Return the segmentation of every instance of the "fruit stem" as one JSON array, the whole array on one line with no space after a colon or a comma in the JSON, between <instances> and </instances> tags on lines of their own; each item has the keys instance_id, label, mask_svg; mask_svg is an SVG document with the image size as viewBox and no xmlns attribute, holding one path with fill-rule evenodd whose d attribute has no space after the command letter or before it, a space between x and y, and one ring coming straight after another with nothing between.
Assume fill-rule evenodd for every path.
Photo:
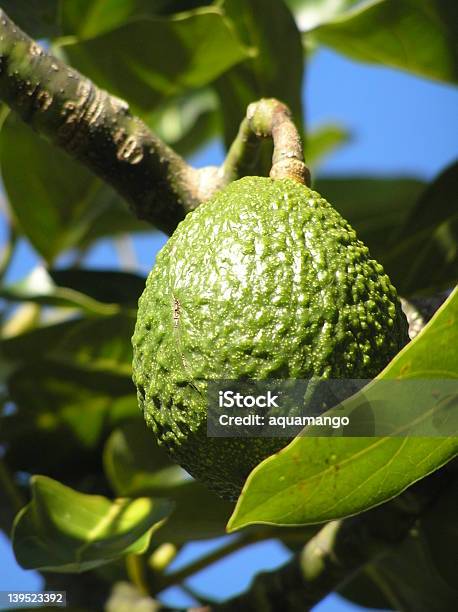
<instances>
[{"instance_id":1,"label":"fruit stem","mask_svg":"<svg viewBox=\"0 0 458 612\"><path fill-rule=\"evenodd\" d=\"M222 168L225 183L248 174L249 168L254 164L256 157L254 151L258 149L261 138L272 137L274 148L270 177L274 179L289 178L303 184L310 185L310 173L304 161L302 142L289 109L286 105L274 98L263 99L248 105L246 117L242 122L238 134L231 147Z\"/></svg>"}]
</instances>

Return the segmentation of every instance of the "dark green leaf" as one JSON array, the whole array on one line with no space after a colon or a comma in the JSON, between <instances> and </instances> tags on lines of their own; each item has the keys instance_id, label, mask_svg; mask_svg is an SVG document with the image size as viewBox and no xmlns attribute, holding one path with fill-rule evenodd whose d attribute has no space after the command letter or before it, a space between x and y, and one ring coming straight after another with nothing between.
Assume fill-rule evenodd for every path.
<instances>
[{"instance_id":1,"label":"dark green leaf","mask_svg":"<svg viewBox=\"0 0 458 612\"><path fill-rule=\"evenodd\" d=\"M1 417L0 442L7 445L6 461L16 469L34 472L43 472L60 478L70 478L70 474L81 469L91 473L99 461L95 453L99 448L102 439L114 425L139 413L137 402L132 383L129 379L105 373L86 372L80 369L59 365L54 362L38 359L32 364L28 364L16 370L10 377L8 387L9 399L14 403L15 409L11 415Z\"/></svg>"},{"instance_id":2,"label":"dark green leaf","mask_svg":"<svg viewBox=\"0 0 458 612\"><path fill-rule=\"evenodd\" d=\"M189 484L190 478L181 467L171 462L166 452L157 445L153 432L148 430L143 420L139 414L139 418L124 425L112 432L105 446L104 453L104 461L105 471L114 490L119 495L125 496L152 495L169 495L169 489L182 485Z\"/></svg>"},{"instance_id":3,"label":"dark green leaf","mask_svg":"<svg viewBox=\"0 0 458 612\"><path fill-rule=\"evenodd\" d=\"M458 453L458 437L415 437L416 432L422 432L423 419L430 419L431 404L428 410L409 424L409 437L312 437L307 436L307 429L283 450L262 462L249 476L228 526L231 531L254 523L295 524L315 523L348 516L362 511L395 497L411 484L439 468ZM396 379L435 378L455 378L458 370L458 288L418 336L398 354L376 380L362 391L370 404L370 392L377 389L377 382ZM388 420L404 413L395 400L384 405L380 417ZM361 394L357 394L337 408L338 414L347 406L359 408ZM409 398L412 403L424 400L423 396ZM377 404L371 406L373 414L377 415Z\"/></svg>"},{"instance_id":4,"label":"dark green leaf","mask_svg":"<svg viewBox=\"0 0 458 612\"><path fill-rule=\"evenodd\" d=\"M32 500L16 517L13 533L13 547L17 559L23 568L62 572L79 572L94 568L130 553L140 554L147 549L152 533L170 513L172 505L165 500L156 500L149 498L138 498L134 500L121 498L111 501L104 497L79 493L60 483L44 476L34 476L32 480Z\"/></svg>"},{"instance_id":5,"label":"dark green leaf","mask_svg":"<svg viewBox=\"0 0 458 612\"><path fill-rule=\"evenodd\" d=\"M82 309L92 314L103 315L109 315L116 314L119 310L118 304L105 302L116 301L105 299L99 300L92 296L71 286L69 280L64 281L65 271L59 272L51 273L44 268L36 268L30 275L18 282L5 286L0 286L0 298L11 301L19 301L34 302L39 304ZM109 295L102 287L92 287L92 293L105 298ZM84 276L84 271L75 271L74 273L70 272L67 276L77 277ZM93 280L95 281L98 273L94 272ZM86 286L85 289L90 291L90 287ZM135 296L131 303L135 304ZM86 277L86 284L90 279ZM57 283L62 282L62 287Z\"/></svg>"},{"instance_id":6,"label":"dark green leaf","mask_svg":"<svg viewBox=\"0 0 458 612\"><path fill-rule=\"evenodd\" d=\"M320 25L306 35L306 39L329 46L357 60L373 63L383 64L442 81L458 82L458 47L456 43L458 32L458 6L455 0L378 0L374 2L365 3L346 13Z\"/></svg>"},{"instance_id":7,"label":"dark green leaf","mask_svg":"<svg viewBox=\"0 0 458 612\"><path fill-rule=\"evenodd\" d=\"M26 363L33 362L39 358L45 358L58 364L76 367L89 372L104 372L129 379L131 374L132 349L130 339L132 335L135 322L134 313L123 313L101 318L80 318L53 325L41 327L24 334L3 340L2 345L2 353L4 358L13 363Z\"/></svg>"},{"instance_id":8,"label":"dark green leaf","mask_svg":"<svg viewBox=\"0 0 458 612\"><path fill-rule=\"evenodd\" d=\"M39 136L29 127L18 119L14 114L10 114L0 132L0 163L5 186L13 212L24 232L35 248L48 262L52 262L58 254L78 244L86 235L95 219L104 211L110 208L118 197L114 192L82 166Z\"/></svg>"},{"instance_id":9,"label":"dark green leaf","mask_svg":"<svg viewBox=\"0 0 458 612\"><path fill-rule=\"evenodd\" d=\"M404 178L395 179L370 177L364 178L326 178L318 179L314 188L328 200L353 227L362 241L369 247L373 257L385 265L386 260L390 255L393 247L390 239L399 229L413 208L424 187L424 183L416 179Z\"/></svg>"},{"instance_id":10,"label":"dark green leaf","mask_svg":"<svg viewBox=\"0 0 458 612\"><path fill-rule=\"evenodd\" d=\"M79 39L91 38L107 31L117 28L126 22L139 17L165 15L192 9L211 4L211 0L121 0L71 0L63 3L62 14L63 28L67 34L76 35Z\"/></svg>"},{"instance_id":11,"label":"dark green leaf","mask_svg":"<svg viewBox=\"0 0 458 612\"><path fill-rule=\"evenodd\" d=\"M167 102L156 111L147 119L147 123L159 137L170 145L179 153L184 156L192 154L208 140L218 132L218 101L214 91L207 89L195 91Z\"/></svg>"},{"instance_id":12,"label":"dark green leaf","mask_svg":"<svg viewBox=\"0 0 458 612\"><path fill-rule=\"evenodd\" d=\"M301 130L302 122L301 89L303 70L303 52L299 33L292 15L282 0L253 0L249 3L242 0L224 0L224 10L234 22L244 42L256 50L255 56L225 73L217 84L224 122L225 141L227 146L231 144L245 115L248 104L262 97L277 97L287 104L292 110L297 127ZM271 149L267 148L256 173L264 174L270 170Z\"/></svg>"},{"instance_id":13,"label":"dark green leaf","mask_svg":"<svg viewBox=\"0 0 458 612\"><path fill-rule=\"evenodd\" d=\"M458 162L455 162L436 178L427 188L409 213L400 230L389 244L389 251L383 261L392 281L403 295L452 287L458 281Z\"/></svg>"},{"instance_id":14,"label":"dark green leaf","mask_svg":"<svg viewBox=\"0 0 458 612\"><path fill-rule=\"evenodd\" d=\"M458 525L456 519L456 514L458 499L458 481L455 481L448 490L443 494L431 510L422 521L422 531L424 535L424 540L436 570L451 589L455 590L457 599L458 599L458 587L456 579L456 559L458 547Z\"/></svg>"},{"instance_id":15,"label":"dark green leaf","mask_svg":"<svg viewBox=\"0 0 458 612\"><path fill-rule=\"evenodd\" d=\"M17 409L11 415L2 419L0 439L9 445L7 459L19 469L39 470L54 474L66 466L81 464L83 454L89 449L96 449L108 429L118 422L138 414L138 409L135 391L131 378L131 337L135 318L123 314L95 319L76 319L36 329L18 336L2 340L2 360L9 369L7 381L8 395Z\"/></svg>"},{"instance_id":16,"label":"dark green leaf","mask_svg":"<svg viewBox=\"0 0 458 612\"><path fill-rule=\"evenodd\" d=\"M137 306L138 300L145 286L145 278L139 275L133 273L108 270L94 270L77 268L79 269L67 269L49 270L48 273L54 282L56 286L70 289L84 294L100 302Z\"/></svg>"},{"instance_id":17,"label":"dark green leaf","mask_svg":"<svg viewBox=\"0 0 458 612\"><path fill-rule=\"evenodd\" d=\"M156 541L163 542L172 542L178 544L196 540L218 537L225 535L227 522L233 510L233 504L218 497L197 481L192 481L187 485L176 488L170 496L176 504L175 509L169 519L156 534Z\"/></svg>"},{"instance_id":18,"label":"dark green leaf","mask_svg":"<svg viewBox=\"0 0 458 612\"><path fill-rule=\"evenodd\" d=\"M234 505L220 499L197 482L190 478L182 468L172 462L167 455L155 442L153 433L147 429L142 419L138 418L115 430L107 441L104 452L104 461L105 471L116 493L132 497L140 495L164 495L175 500L175 509L167 522L161 527L156 536L156 541L180 543L192 540L222 536L225 532L225 525Z\"/></svg>"},{"instance_id":19,"label":"dark green leaf","mask_svg":"<svg viewBox=\"0 0 458 612\"><path fill-rule=\"evenodd\" d=\"M239 40L231 24L218 8L205 8L167 18L144 18L129 22L117 29L77 43L66 45L64 49L72 64L101 87L124 98L137 109L148 112L170 97L208 84L225 71L248 56L248 51Z\"/></svg>"},{"instance_id":20,"label":"dark green leaf","mask_svg":"<svg viewBox=\"0 0 458 612\"><path fill-rule=\"evenodd\" d=\"M387 598L383 591L371 575L369 569L365 568L357 574L357 575L338 590L339 594L354 603L365 608L376 609L380 609L385 611L392 610L391 603Z\"/></svg>"},{"instance_id":21,"label":"dark green leaf","mask_svg":"<svg viewBox=\"0 0 458 612\"><path fill-rule=\"evenodd\" d=\"M110 203L110 206L102 210L101 212L88 228L84 235L78 242L78 247L84 251L96 241L101 238L114 237L128 233L135 233L144 232L152 233L156 231L149 222L142 221L134 216L124 201L114 195Z\"/></svg>"},{"instance_id":22,"label":"dark green leaf","mask_svg":"<svg viewBox=\"0 0 458 612\"><path fill-rule=\"evenodd\" d=\"M377 584L382 586L392 601L392 606L397 610L415 610L415 612L441 612L454 609L458 600L458 591L456 583L456 514L457 490L455 485L450 490L445 492L444 498L432 507L411 531L408 537L389 555L382 557L379 561L368 566L367 571ZM429 545L432 539L436 543L436 556L432 555ZM447 538L452 534L455 529L455 548ZM448 578L440 574L447 566ZM428 528L429 534L425 533Z\"/></svg>"},{"instance_id":23,"label":"dark green leaf","mask_svg":"<svg viewBox=\"0 0 458 612\"><path fill-rule=\"evenodd\" d=\"M1 6L12 20L32 38L47 38L59 35L59 8L60 0L2 0Z\"/></svg>"}]
</instances>

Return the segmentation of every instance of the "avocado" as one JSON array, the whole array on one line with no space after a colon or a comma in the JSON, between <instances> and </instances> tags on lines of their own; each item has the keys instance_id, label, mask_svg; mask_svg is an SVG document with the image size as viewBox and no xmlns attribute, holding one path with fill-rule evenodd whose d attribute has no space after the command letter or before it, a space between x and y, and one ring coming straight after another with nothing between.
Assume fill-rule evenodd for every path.
<instances>
[{"instance_id":1,"label":"avocado","mask_svg":"<svg viewBox=\"0 0 458 612\"><path fill-rule=\"evenodd\" d=\"M372 378L376 376L408 341L407 324L395 290L380 264L371 258L368 249L357 237L354 230L320 194L290 179L247 177L230 184L187 216L158 255L140 300L133 342L134 352L133 371L140 405L147 423L175 461L223 497L236 499L249 472L263 459L286 445L286 438L213 438L206 435L206 388L209 380Z\"/></svg>"}]
</instances>

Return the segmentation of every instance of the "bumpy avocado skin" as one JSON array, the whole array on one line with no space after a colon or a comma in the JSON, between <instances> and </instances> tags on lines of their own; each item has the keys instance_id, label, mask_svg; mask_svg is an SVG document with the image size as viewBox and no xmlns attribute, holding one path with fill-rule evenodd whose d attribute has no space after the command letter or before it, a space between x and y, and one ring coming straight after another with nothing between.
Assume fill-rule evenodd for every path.
<instances>
[{"instance_id":1,"label":"bumpy avocado skin","mask_svg":"<svg viewBox=\"0 0 458 612\"><path fill-rule=\"evenodd\" d=\"M394 289L380 264L370 258L368 249L357 237L350 225L317 193L291 180L248 177L231 184L185 218L160 253L139 302L138 318L133 339L134 354L133 371L140 405L147 423L177 462L223 497L233 499L238 495L247 475L260 461L287 444L285 438L209 438L206 432L206 381L213 379L326 378L371 378L379 373L408 340L406 320Z\"/></svg>"}]
</instances>

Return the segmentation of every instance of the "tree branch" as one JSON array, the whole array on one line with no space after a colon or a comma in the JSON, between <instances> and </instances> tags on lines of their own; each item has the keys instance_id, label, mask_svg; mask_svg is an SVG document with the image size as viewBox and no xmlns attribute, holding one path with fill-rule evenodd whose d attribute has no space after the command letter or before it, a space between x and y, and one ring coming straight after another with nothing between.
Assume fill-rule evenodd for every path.
<instances>
[{"instance_id":1,"label":"tree branch","mask_svg":"<svg viewBox=\"0 0 458 612\"><path fill-rule=\"evenodd\" d=\"M204 185L208 178L216 175L216 169L197 170L191 167L149 130L141 120L131 114L127 103L98 88L89 80L47 52L17 27L0 8L0 97L29 124L38 132L87 166L96 174L114 187L129 203L135 215L170 233L187 212L197 206L206 194Z\"/></svg>"}]
</instances>

